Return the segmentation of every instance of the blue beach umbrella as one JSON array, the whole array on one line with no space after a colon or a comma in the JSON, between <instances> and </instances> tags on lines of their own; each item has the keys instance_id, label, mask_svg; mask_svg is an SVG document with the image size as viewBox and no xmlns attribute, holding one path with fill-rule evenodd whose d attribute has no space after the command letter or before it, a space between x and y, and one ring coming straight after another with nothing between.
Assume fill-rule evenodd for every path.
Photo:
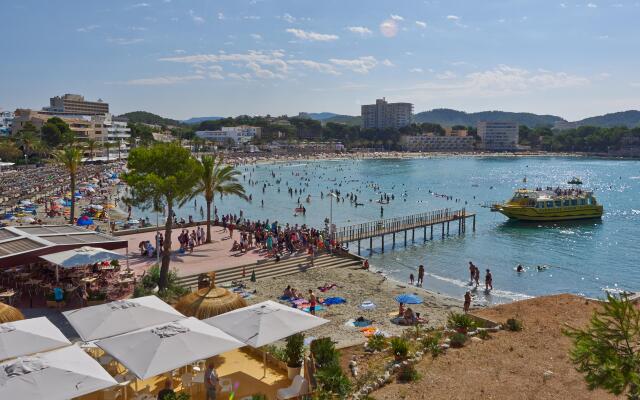
<instances>
[{"instance_id":1,"label":"blue beach umbrella","mask_svg":"<svg viewBox=\"0 0 640 400\"><path fill-rule=\"evenodd\" d=\"M416 295L412 294L402 294L395 297L395 300L400 303L409 304L420 304L423 302L422 298Z\"/></svg>"}]
</instances>

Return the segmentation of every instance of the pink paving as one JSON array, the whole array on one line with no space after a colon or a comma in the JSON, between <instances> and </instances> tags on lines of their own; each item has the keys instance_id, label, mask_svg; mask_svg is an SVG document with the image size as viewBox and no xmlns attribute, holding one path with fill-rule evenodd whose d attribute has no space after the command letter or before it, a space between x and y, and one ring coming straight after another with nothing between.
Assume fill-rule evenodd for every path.
<instances>
[{"instance_id":1,"label":"pink paving","mask_svg":"<svg viewBox=\"0 0 640 400\"><path fill-rule=\"evenodd\" d=\"M172 253L171 269L177 269L179 276L191 275L254 263L263 258L262 253L255 250L244 253L230 252L233 242L227 233L223 233L223 228L216 226L212 226L211 230L213 243L200 245L195 247L193 253L178 254L179 243L177 239L182 230L181 227L172 231L172 248L177 250ZM129 241L129 265L138 275L157 262L155 258L141 257L138 246L141 241L150 240L153 245L155 242L155 231L151 232L133 234L118 237ZM239 232L235 229L233 239L239 241ZM125 255L125 248L117 251Z\"/></svg>"}]
</instances>

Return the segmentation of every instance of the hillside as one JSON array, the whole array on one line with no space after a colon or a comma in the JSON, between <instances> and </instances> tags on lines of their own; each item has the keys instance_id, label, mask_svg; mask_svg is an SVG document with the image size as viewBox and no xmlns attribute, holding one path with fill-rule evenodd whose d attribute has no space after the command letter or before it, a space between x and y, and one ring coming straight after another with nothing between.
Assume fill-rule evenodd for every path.
<instances>
[{"instance_id":1,"label":"hillside","mask_svg":"<svg viewBox=\"0 0 640 400\"><path fill-rule=\"evenodd\" d=\"M332 117L321 121L324 123L332 122L335 123L340 123L353 126L359 126L361 123L361 117L359 116L340 115L336 115Z\"/></svg>"},{"instance_id":2,"label":"hillside","mask_svg":"<svg viewBox=\"0 0 640 400\"><path fill-rule=\"evenodd\" d=\"M612 126L625 126L632 128L640 125L640 111L636 110L627 111L605 114L605 115L586 118L577 122L578 125L583 126L614 127Z\"/></svg>"},{"instance_id":3,"label":"hillside","mask_svg":"<svg viewBox=\"0 0 640 400\"><path fill-rule=\"evenodd\" d=\"M212 116L210 117L193 117L186 120L182 120L181 122L187 124L198 124L205 121L213 121L221 119L225 118L224 117Z\"/></svg>"},{"instance_id":4,"label":"hillside","mask_svg":"<svg viewBox=\"0 0 640 400\"><path fill-rule=\"evenodd\" d=\"M329 119L333 117L339 116L340 115L335 113L329 112L324 112L314 113L300 112L298 116L298 117L303 118L307 118L315 120L322 121Z\"/></svg>"},{"instance_id":5,"label":"hillside","mask_svg":"<svg viewBox=\"0 0 640 400\"><path fill-rule=\"evenodd\" d=\"M120 115L119 117L124 117L128 119L132 123L142 123L156 125L180 125L179 121L167 118L162 117L158 115L149 112L143 111L136 111L130 112Z\"/></svg>"},{"instance_id":6,"label":"hillside","mask_svg":"<svg viewBox=\"0 0 640 400\"><path fill-rule=\"evenodd\" d=\"M558 121L565 121L558 116L548 115L539 115L531 113L519 113L499 111L487 111L471 113L449 109L434 109L432 110L418 113L413 116L416 123L425 123L423 122L436 123L445 126L463 125L468 126L476 126L478 122L483 120L501 122L516 122L520 125L525 125L532 127L548 125L552 125Z\"/></svg>"}]
</instances>

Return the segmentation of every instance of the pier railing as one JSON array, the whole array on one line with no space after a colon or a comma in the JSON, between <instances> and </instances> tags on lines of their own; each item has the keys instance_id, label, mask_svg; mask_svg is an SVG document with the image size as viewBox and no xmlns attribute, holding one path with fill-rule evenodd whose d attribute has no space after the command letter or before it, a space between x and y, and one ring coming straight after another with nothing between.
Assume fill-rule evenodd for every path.
<instances>
[{"instance_id":1,"label":"pier railing","mask_svg":"<svg viewBox=\"0 0 640 400\"><path fill-rule=\"evenodd\" d=\"M372 237L380 236L399 232L417 228L430 226L467 218L474 214L467 214L465 208L454 211L448 208L439 210L406 216L380 220L338 228L335 233L336 240L343 243L356 241Z\"/></svg>"}]
</instances>

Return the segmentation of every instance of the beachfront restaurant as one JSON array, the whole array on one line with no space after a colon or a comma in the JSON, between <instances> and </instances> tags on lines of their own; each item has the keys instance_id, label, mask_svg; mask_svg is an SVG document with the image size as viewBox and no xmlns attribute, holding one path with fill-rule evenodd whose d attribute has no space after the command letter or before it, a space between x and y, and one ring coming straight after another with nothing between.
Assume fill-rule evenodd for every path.
<instances>
[{"instance_id":1,"label":"beachfront restaurant","mask_svg":"<svg viewBox=\"0 0 640 400\"><path fill-rule=\"evenodd\" d=\"M74 344L45 317L9 322L0 324L0 398L61 399L75 398L84 400L127 399L147 400L156 399L160 390L167 389L188 394L191 399L204 399L207 393L204 383L206 367L213 364L219 377L218 398L254 399L256 395L262 395L261 399L276 399L297 398L303 393L299 383L307 381L299 374L290 380L280 367L272 365L266 366L245 347L267 342L326 323L325 320L270 302L265 302L231 312L224 320L204 321L185 316L155 296L118 301L64 312L64 316L80 338ZM275 328L277 322L288 321ZM225 330L215 326L220 324Z\"/></svg>"},{"instance_id":2,"label":"beachfront restaurant","mask_svg":"<svg viewBox=\"0 0 640 400\"><path fill-rule=\"evenodd\" d=\"M23 308L43 307L47 305L78 307L82 305L82 299L77 294L80 288L87 291L89 301L104 300L124 297L133 291L134 276L126 267L126 259L121 267L119 260L127 257L116 254L114 250L127 249L128 241L112 236L70 225L32 225L0 228L0 301ZM49 260L53 255L76 250L80 256L84 255L85 263L68 264L62 265ZM97 263L88 256L90 250L110 252ZM54 288L61 288L57 291L60 298L55 298Z\"/></svg>"}]
</instances>

